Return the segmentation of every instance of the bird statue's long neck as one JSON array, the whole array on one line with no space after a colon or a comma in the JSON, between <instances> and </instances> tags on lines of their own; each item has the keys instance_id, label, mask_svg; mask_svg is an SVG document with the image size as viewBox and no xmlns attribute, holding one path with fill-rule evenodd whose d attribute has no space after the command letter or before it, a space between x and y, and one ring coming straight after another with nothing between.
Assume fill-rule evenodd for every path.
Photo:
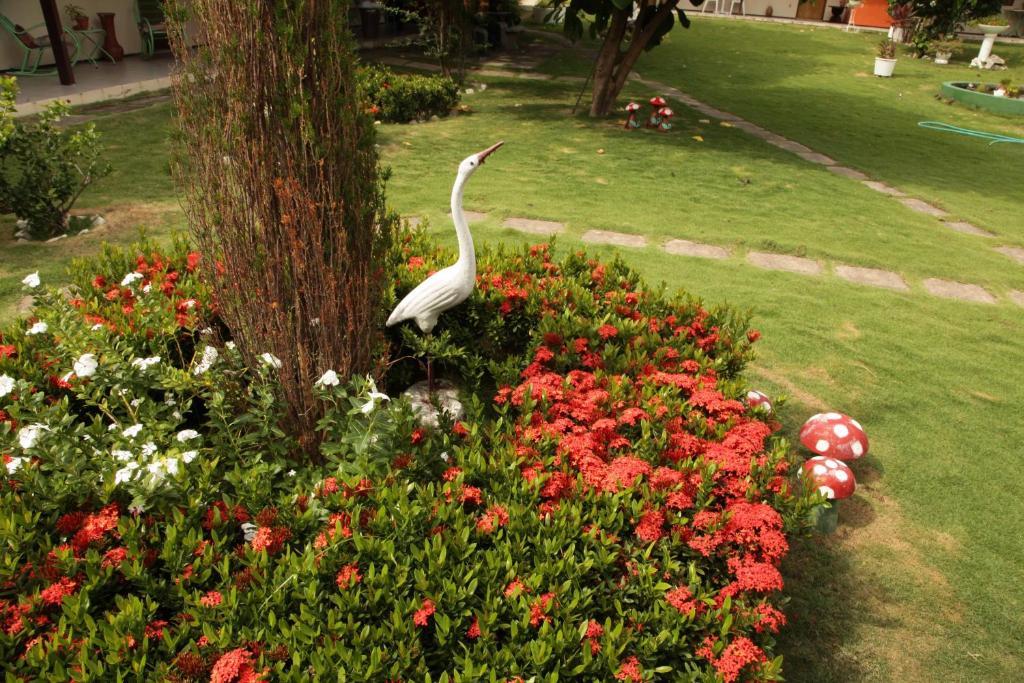
<instances>
[{"instance_id":1,"label":"bird statue's long neck","mask_svg":"<svg viewBox=\"0 0 1024 683\"><path fill-rule=\"evenodd\" d=\"M460 174L453 188L451 198L451 211L458 239L459 257L456 265L463 268L475 276L475 252L472 237L462 207L464 186L469 176Z\"/></svg>"}]
</instances>

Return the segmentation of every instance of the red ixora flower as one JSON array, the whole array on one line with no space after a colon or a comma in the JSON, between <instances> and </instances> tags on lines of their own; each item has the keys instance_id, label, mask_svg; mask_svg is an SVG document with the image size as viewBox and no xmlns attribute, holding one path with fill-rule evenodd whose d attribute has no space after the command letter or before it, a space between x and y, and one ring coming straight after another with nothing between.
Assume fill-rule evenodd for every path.
<instances>
[{"instance_id":1,"label":"red ixora flower","mask_svg":"<svg viewBox=\"0 0 1024 683\"><path fill-rule=\"evenodd\" d=\"M480 637L481 633L478 617L474 616L473 620L470 626L467 631L466 635L468 639L474 640Z\"/></svg>"},{"instance_id":2,"label":"red ixora flower","mask_svg":"<svg viewBox=\"0 0 1024 683\"><path fill-rule=\"evenodd\" d=\"M211 672L210 683L257 683L264 680L263 673L257 673L254 668L253 654L249 650L242 648L237 648L223 654L214 665Z\"/></svg>"},{"instance_id":3,"label":"red ixora flower","mask_svg":"<svg viewBox=\"0 0 1024 683\"><path fill-rule=\"evenodd\" d=\"M639 683L642 679L642 671L639 660L636 656L632 656L623 660L618 671L615 675L616 679L633 683Z\"/></svg>"},{"instance_id":4,"label":"red ixora flower","mask_svg":"<svg viewBox=\"0 0 1024 683\"><path fill-rule=\"evenodd\" d=\"M554 601L555 595L552 591L538 597L531 605L531 612L530 625L538 629L543 623L551 621L551 617L547 613Z\"/></svg>"},{"instance_id":5,"label":"red ixora flower","mask_svg":"<svg viewBox=\"0 0 1024 683\"><path fill-rule=\"evenodd\" d=\"M428 598L425 598L422 603L421 609L416 611L413 618L414 624L421 627L427 627L430 618L436 611L434 602Z\"/></svg>"},{"instance_id":6,"label":"red ixora flower","mask_svg":"<svg viewBox=\"0 0 1024 683\"><path fill-rule=\"evenodd\" d=\"M40 593L40 597L45 604L52 605L60 605L64 597L73 594L78 588L78 581L67 577L61 577L58 581L54 582Z\"/></svg>"},{"instance_id":7,"label":"red ixora flower","mask_svg":"<svg viewBox=\"0 0 1024 683\"><path fill-rule=\"evenodd\" d=\"M200 598L200 602L203 606L211 608L218 606L222 603L223 598L220 592L212 589Z\"/></svg>"},{"instance_id":8,"label":"red ixora flower","mask_svg":"<svg viewBox=\"0 0 1024 683\"><path fill-rule=\"evenodd\" d=\"M362 577L356 564L350 564L342 567L336 578L336 582L339 588L343 590L347 589L361 582Z\"/></svg>"},{"instance_id":9,"label":"red ixora flower","mask_svg":"<svg viewBox=\"0 0 1024 683\"><path fill-rule=\"evenodd\" d=\"M601 338L605 340L609 339L618 335L619 330L615 326L606 323L597 330L598 334Z\"/></svg>"}]
</instances>

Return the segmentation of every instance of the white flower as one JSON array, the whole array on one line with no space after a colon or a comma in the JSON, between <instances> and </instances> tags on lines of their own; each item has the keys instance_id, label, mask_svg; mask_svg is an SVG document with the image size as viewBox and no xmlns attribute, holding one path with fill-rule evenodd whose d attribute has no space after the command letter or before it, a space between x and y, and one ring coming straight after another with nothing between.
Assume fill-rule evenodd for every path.
<instances>
[{"instance_id":1,"label":"white flower","mask_svg":"<svg viewBox=\"0 0 1024 683\"><path fill-rule=\"evenodd\" d=\"M316 383L317 386L338 386L340 383L340 379L336 372L332 369L327 371L326 371Z\"/></svg>"},{"instance_id":2,"label":"white flower","mask_svg":"<svg viewBox=\"0 0 1024 683\"><path fill-rule=\"evenodd\" d=\"M46 333L48 329L47 323L40 321L35 323L27 330L26 335L34 335Z\"/></svg>"},{"instance_id":3,"label":"white flower","mask_svg":"<svg viewBox=\"0 0 1024 683\"><path fill-rule=\"evenodd\" d=\"M131 461L134 457L131 451L123 450L118 450L116 449L111 452L111 454L114 458L122 462Z\"/></svg>"},{"instance_id":4,"label":"white flower","mask_svg":"<svg viewBox=\"0 0 1024 683\"><path fill-rule=\"evenodd\" d=\"M294 469L290 469L286 474L288 475L286 476L292 477L296 476L296 470Z\"/></svg>"},{"instance_id":5,"label":"white flower","mask_svg":"<svg viewBox=\"0 0 1024 683\"><path fill-rule=\"evenodd\" d=\"M132 360L131 365L134 367L144 371L157 364L161 361L161 357L157 356L152 357L142 358L136 358Z\"/></svg>"},{"instance_id":6,"label":"white flower","mask_svg":"<svg viewBox=\"0 0 1024 683\"><path fill-rule=\"evenodd\" d=\"M141 453L143 457L148 457L152 455L158 451L157 446L152 442L148 442L141 447Z\"/></svg>"},{"instance_id":7,"label":"white flower","mask_svg":"<svg viewBox=\"0 0 1024 683\"><path fill-rule=\"evenodd\" d=\"M80 356L73 366L75 374L81 378L91 377L95 372L98 366L95 354L87 353Z\"/></svg>"},{"instance_id":8,"label":"white flower","mask_svg":"<svg viewBox=\"0 0 1024 683\"><path fill-rule=\"evenodd\" d=\"M282 361L275 356L269 353L265 353L260 356L261 361L267 365L276 369L280 369L282 366Z\"/></svg>"},{"instance_id":9,"label":"white flower","mask_svg":"<svg viewBox=\"0 0 1024 683\"><path fill-rule=\"evenodd\" d=\"M197 456L198 452L194 450L190 450L182 453L182 460L187 464L191 463Z\"/></svg>"},{"instance_id":10,"label":"white flower","mask_svg":"<svg viewBox=\"0 0 1024 683\"><path fill-rule=\"evenodd\" d=\"M39 286L41 282L38 271L30 274L25 277L22 281L24 285L30 288L35 288Z\"/></svg>"},{"instance_id":11,"label":"white flower","mask_svg":"<svg viewBox=\"0 0 1024 683\"><path fill-rule=\"evenodd\" d=\"M138 463L134 462L130 462L115 472L115 484L120 484L129 481L137 475L137 471L139 467Z\"/></svg>"},{"instance_id":12,"label":"white flower","mask_svg":"<svg viewBox=\"0 0 1024 683\"><path fill-rule=\"evenodd\" d=\"M141 502L134 501L128 508L129 513L137 516L141 514L145 511L145 508Z\"/></svg>"},{"instance_id":13,"label":"white flower","mask_svg":"<svg viewBox=\"0 0 1024 683\"><path fill-rule=\"evenodd\" d=\"M177 475L180 462L177 458L164 457L156 460L146 466L147 471L151 474L155 482L159 482L168 474L172 476Z\"/></svg>"},{"instance_id":14,"label":"white flower","mask_svg":"<svg viewBox=\"0 0 1024 683\"><path fill-rule=\"evenodd\" d=\"M199 437L199 433L195 430L191 429L187 429L180 431L177 435L177 440L182 443Z\"/></svg>"},{"instance_id":15,"label":"white flower","mask_svg":"<svg viewBox=\"0 0 1024 683\"><path fill-rule=\"evenodd\" d=\"M361 408L361 412L367 415L375 409L377 400L385 401L391 399L388 395L378 391L374 381L372 378L368 378L369 390L368 395L369 399Z\"/></svg>"},{"instance_id":16,"label":"white flower","mask_svg":"<svg viewBox=\"0 0 1024 683\"><path fill-rule=\"evenodd\" d=\"M34 446L43 432L49 429L46 425L35 423L23 427L18 431L19 443L23 449L28 450Z\"/></svg>"},{"instance_id":17,"label":"white flower","mask_svg":"<svg viewBox=\"0 0 1024 683\"><path fill-rule=\"evenodd\" d=\"M143 274L138 272L130 272L124 276L121 282L121 286L125 287L129 286L135 282L144 278Z\"/></svg>"},{"instance_id":18,"label":"white flower","mask_svg":"<svg viewBox=\"0 0 1024 683\"><path fill-rule=\"evenodd\" d=\"M200 362L196 366L193 372L196 376L206 373L218 359L219 354L216 348L212 346L205 346Z\"/></svg>"},{"instance_id":19,"label":"white flower","mask_svg":"<svg viewBox=\"0 0 1024 683\"><path fill-rule=\"evenodd\" d=\"M127 428L122 431L122 435L128 438L134 439L143 429L143 424L136 424Z\"/></svg>"},{"instance_id":20,"label":"white flower","mask_svg":"<svg viewBox=\"0 0 1024 683\"><path fill-rule=\"evenodd\" d=\"M6 464L7 471L8 475L12 475L20 468L22 464L25 459L20 457L12 457Z\"/></svg>"},{"instance_id":21,"label":"white flower","mask_svg":"<svg viewBox=\"0 0 1024 683\"><path fill-rule=\"evenodd\" d=\"M104 329L104 325L99 323L95 323L90 329L93 331L99 331Z\"/></svg>"},{"instance_id":22,"label":"white flower","mask_svg":"<svg viewBox=\"0 0 1024 683\"><path fill-rule=\"evenodd\" d=\"M131 401L130 404L133 408L137 408L139 406L143 403L143 399L141 398L136 398Z\"/></svg>"},{"instance_id":23,"label":"white flower","mask_svg":"<svg viewBox=\"0 0 1024 683\"><path fill-rule=\"evenodd\" d=\"M245 522L241 524L241 528L244 534L244 540L248 542L252 541L256 534L258 528L256 525L249 522Z\"/></svg>"},{"instance_id":24,"label":"white flower","mask_svg":"<svg viewBox=\"0 0 1024 683\"><path fill-rule=\"evenodd\" d=\"M11 377L5 374L0 376L0 397L5 396L13 391L15 387L15 380Z\"/></svg>"},{"instance_id":25,"label":"white flower","mask_svg":"<svg viewBox=\"0 0 1024 683\"><path fill-rule=\"evenodd\" d=\"M232 341L227 341L229 342L225 342L225 347L232 351L236 349L236 343Z\"/></svg>"}]
</instances>

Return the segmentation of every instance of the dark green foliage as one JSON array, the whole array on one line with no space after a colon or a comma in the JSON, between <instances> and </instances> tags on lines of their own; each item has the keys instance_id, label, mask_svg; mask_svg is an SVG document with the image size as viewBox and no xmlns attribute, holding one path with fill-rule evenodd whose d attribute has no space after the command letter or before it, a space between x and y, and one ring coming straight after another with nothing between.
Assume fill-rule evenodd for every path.
<instances>
[{"instance_id":1,"label":"dark green foliage","mask_svg":"<svg viewBox=\"0 0 1024 683\"><path fill-rule=\"evenodd\" d=\"M387 123L407 123L414 120L426 119L432 116L447 116L460 100L459 87L451 77L437 75L417 75L397 74L387 67L380 65L371 65L358 70L358 81L364 97L369 104L371 113L378 119Z\"/></svg>"}]
</instances>

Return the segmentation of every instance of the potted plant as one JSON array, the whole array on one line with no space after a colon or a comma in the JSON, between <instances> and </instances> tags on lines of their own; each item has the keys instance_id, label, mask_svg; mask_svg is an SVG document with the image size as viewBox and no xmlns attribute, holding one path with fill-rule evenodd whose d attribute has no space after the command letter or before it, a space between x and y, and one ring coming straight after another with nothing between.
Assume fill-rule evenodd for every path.
<instances>
[{"instance_id":1,"label":"potted plant","mask_svg":"<svg viewBox=\"0 0 1024 683\"><path fill-rule=\"evenodd\" d=\"M89 28L89 17L79 6L72 4L67 4L64 9L66 14L74 26L75 30L85 30Z\"/></svg>"},{"instance_id":2,"label":"potted plant","mask_svg":"<svg viewBox=\"0 0 1024 683\"><path fill-rule=\"evenodd\" d=\"M879 43L878 49L878 53L875 60L874 71L874 75L882 77L891 77L893 73L896 63L896 44L893 40L886 38Z\"/></svg>"},{"instance_id":3,"label":"potted plant","mask_svg":"<svg viewBox=\"0 0 1024 683\"><path fill-rule=\"evenodd\" d=\"M950 59L955 52L958 52L962 45L962 41L955 38L946 38L932 42L931 46L934 56L934 64L948 64Z\"/></svg>"},{"instance_id":4,"label":"potted plant","mask_svg":"<svg viewBox=\"0 0 1024 683\"><path fill-rule=\"evenodd\" d=\"M996 13L975 19L970 22L970 26L978 29L984 34L998 34L1004 31L1009 25L1009 20L1001 13Z\"/></svg>"}]
</instances>

